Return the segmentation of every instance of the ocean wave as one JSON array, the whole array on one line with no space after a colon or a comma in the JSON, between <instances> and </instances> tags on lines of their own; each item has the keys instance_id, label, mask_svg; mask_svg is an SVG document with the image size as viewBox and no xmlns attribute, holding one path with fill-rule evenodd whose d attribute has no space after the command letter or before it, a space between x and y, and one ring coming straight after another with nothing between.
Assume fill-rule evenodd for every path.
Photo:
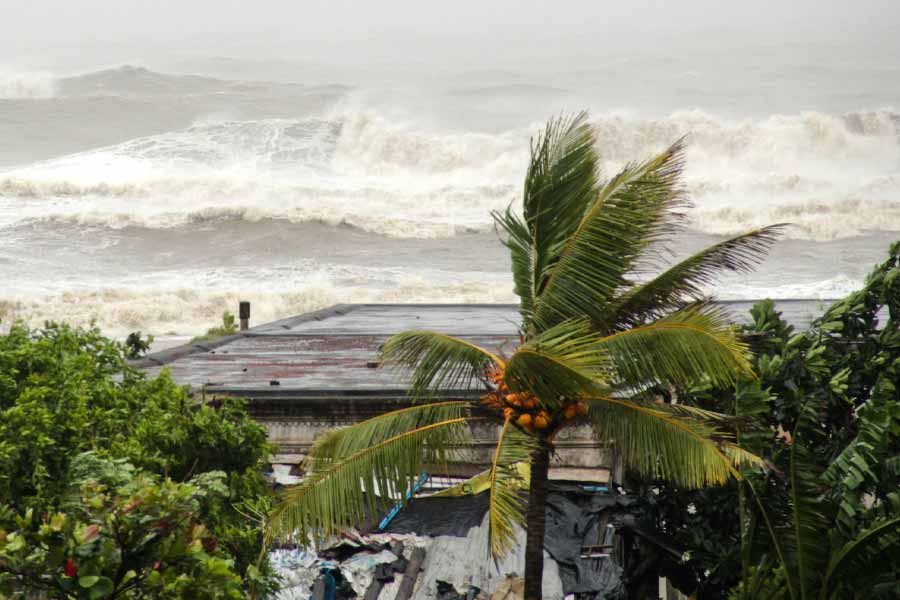
<instances>
[{"instance_id":1,"label":"ocean wave","mask_svg":"<svg viewBox=\"0 0 900 600\"><path fill-rule=\"evenodd\" d=\"M399 285L386 289L366 287L340 287L326 281L311 282L289 291L248 293L247 285L233 290L199 291L205 288L192 287L164 290L140 290L112 288L41 295L0 295L0 326L20 321L37 327L49 320L84 326L95 323L109 335L120 337L137 330L156 335L197 335L220 322L223 310L235 311L240 300L252 300L254 324L260 324L318 309L335 304L348 302L425 303L459 302L464 303L509 303L515 300L510 288L499 289L491 282L465 282L435 285L412 277Z\"/></svg>"},{"instance_id":2,"label":"ocean wave","mask_svg":"<svg viewBox=\"0 0 900 600\"><path fill-rule=\"evenodd\" d=\"M72 74L53 74L42 71L7 72L5 76L0 70L0 91L4 90L3 81L9 82L9 90L18 91L14 98L79 97L96 97L109 96L139 98L190 97L222 94L231 95L283 95L292 96L309 93L323 93L344 94L351 90L350 86L338 84L312 85L290 82L277 82L258 80L226 79L194 74L159 72L140 65L124 64Z\"/></svg>"},{"instance_id":3,"label":"ocean wave","mask_svg":"<svg viewBox=\"0 0 900 600\"><path fill-rule=\"evenodd\" d=\"M184 130L146 137L0 174L0 222L39 218L120 226L169 227L220 216L253 220L269 218L349 224L387 235L409 236L421 222L423 231L412 235L445 235L491 227L489 212L515 202L527 161L528 138L537 126L496 133L432 129L365 110L323 118L201 122ZM685 180L695 205L690 217L694 229L725 235L765 223L787 221L797 224L789 236L825 240L872 230L900 230L900 115L887 110L836 115L806 113L732 122L700 111L680 112L657 120L613 113L594 117L605 173L615 173L624 163L644 157L686 134L689 141Z\"/></svg>"},{"instance_id":4,"label":"ocean wave","mask_svg":"<svg viewBox=\"0 0 900 600\"><path fill-rule=\"evenodd\" d=\"M343 176L383 177L387 175L471 175L477 172L496 178L524 170L529 130L524 129L497 135L471 132L434 132L418 129L406 123L396 123L369 112L357 112L328 118L200 121L188 129L135 139L119 144L35 164L6 175L40 181L59 181L77 186L107 185L144 178L178 177L188 174L210 174L228 177L235 174L298 176L331 173Z\"/></svg>"},{"instance_id":5,"label":"ocean wave","mask_svg":"<svg viewBox=\"0 0 900 600\"><path fill-rule=\"evenodd\" d=\"M722 285L709 288L709 292L718 300L736 300L759 299L786 300L832 300L842 298L863 286L863 281L844 275L839 275L835 277L819 281L800 283L786 283L770 285L736 283L731 281L726 285Z\"/></svg>"},{"instance_id":6,"label":"ocean wave","mask_svg":"<svg viewBox=\"0 0 900 600\"><path fill-rule=\"evenodd\" d=\"M0 181L0 199L5 195L15 216L4 216L3 202L0 202L0 224L9 226L37 222L98 226L120 229L128 227L163 229L220 220L241 220L245 221L284 220L294 223L319 222L334 226L344 225L391 237L445 237L467 232L489 230L493 225L484 219L487 208L503 208L514 198L514 189L507 185L442 186L436 181L432 187L421 185L410 189L373 182L352 187L341 187L340 182L320 182L318 186L251 178L154 179L137 184L105 184L83 187L57 182ZM55 201L48 204L46 193L51 191Z\"/></svg>"},{"instance_id":7,"label":"ocean wave","mask_svg":"<svg viewBox=\"0 0 900 600\"><path fill-rule=\"evenodd\" d=\"M285 210L266 210L255 206L207 207L188 213L157 213L145 215L126 213L83 213L37 217L24 224L39 222L54 224L117 229L135 228L154 229L166 229L190 226L200 226L221 221L239 220L250 223L286 221L293 224L320 224L332 227L346 227L364 232L395 238L415 238L428 239L452 237L461 234L486 232L492 229L493 225L479 222L462 223L431 222L413 216L406 218L381 217L363 214L345 213L336 215L320 208L308 210L296 208Z\"/></svg>"},{"instance_id":8,"label":"ocean wave","mask_svg":"<svg viewBox=\"0 0 900 600\"><path fill-rule=\"evenodd\" d=\"M16 72L0 70L0 100L46 99L56 96L58 87L56 78L46 72Z\"/></svg>"},{"instance_id":9,"label":"ocean wave","mask_svg":"<svg viewBox=\"0 0 900 600\"><path fill-rule=\"evenodd\" d=\"M127 64L60 78L59 83L61 90L67 95L85 95L89 96L106 95L140 95L213 93L227 87L231 82L195 75L179 75L156 72L145 67Z\"/></svg>"},{"instance_id":10,"label":"ocean wave","mask_svg":"<svg viewBox=\"0 0 900 600\"><path fill-rule=\"evenodd\" d=\"M95 323L110 335L121 337L138 329L158 336L195 335L218 323L224 310L234 311L240 300L252 300L254 324L260 324L340 303L517 303L511 284L498 286L497 275L465 281L441 283L415 276L405 277L396 285L388 287L341 285L333 281L315 277L291 289L271 290L271 286L236 284L233 289L213 289L205 285L169 289L156 287L141 289L108 287L90 290L43 294L0 294L0 325L21 321L36 327L50 320L85 326ZM824 281L766 286L734 284L709 289L718 300L792 299L825 300L841 298L861 286L863 282L844 276L840 276Z\"/></svg>"},{"instance_id":11,"label":"ocean wave","mask_svg":"<svg viewBox=\"0 0 900 600\"><path fill-rule=\"evenodd\" d=\"M815 200L757 205L750 203L741 206L693 210L689 221L691 228L702 232L720 235L735 235L741 232L775 223L789 223L785 236L791 239L807 239L821 241L863 234L878 231L891 232L900 230L900 190L894 189L894 200L870 199L854 196L839 199Z\"/></svg>"}]
</instances>

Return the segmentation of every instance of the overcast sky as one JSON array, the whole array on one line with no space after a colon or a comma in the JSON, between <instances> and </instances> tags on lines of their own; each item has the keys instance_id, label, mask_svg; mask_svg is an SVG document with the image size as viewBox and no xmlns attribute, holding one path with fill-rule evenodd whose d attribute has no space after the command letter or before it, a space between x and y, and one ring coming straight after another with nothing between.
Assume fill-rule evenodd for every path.
<instances>
[{"instance_id":1,"label":"overcast sky","mask_svg":"<svg viewBox=\"0 0 900 600\"><path fill-rule=\"evenodd\" d=\"M756 0L748 3L719 0L652 1L648 0L606 1L458 0L441 2L422 0L359 1L255 0L0 0L0 49L5 56L46 60L72 58L73 47L88 56L105 52L113 63L143 53L210 53L248 57L273 57L349 63L367 60L451 60L463 56L483 55L488 60L608 53L625 48L652 51L697 40L699 31L717 41L754 36L763 40L815 39L827 44L862 40L875 46L896 45L900 12L899 0Z\"/></svg>"}]
</instances>

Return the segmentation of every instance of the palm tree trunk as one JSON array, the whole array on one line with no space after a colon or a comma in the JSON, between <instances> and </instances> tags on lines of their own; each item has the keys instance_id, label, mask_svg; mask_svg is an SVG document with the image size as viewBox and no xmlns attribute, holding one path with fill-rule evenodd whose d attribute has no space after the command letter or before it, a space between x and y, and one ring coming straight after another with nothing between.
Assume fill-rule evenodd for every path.
<instances>
[{"instance_id":1,"label":"palm tree trunk","mask_svg":"<svg viewBox=\"0 0 900 600\"><path fill-rule=\"evenodd\" d=\"M545 507L548 488L548 475L550 456L550 445L543 441L533 455L531 461L531 468L529 501L526 515L527 533L525 556L525 577L524 600L542 600L543 553L545 530Z\"/></svg>"}]
</instances>

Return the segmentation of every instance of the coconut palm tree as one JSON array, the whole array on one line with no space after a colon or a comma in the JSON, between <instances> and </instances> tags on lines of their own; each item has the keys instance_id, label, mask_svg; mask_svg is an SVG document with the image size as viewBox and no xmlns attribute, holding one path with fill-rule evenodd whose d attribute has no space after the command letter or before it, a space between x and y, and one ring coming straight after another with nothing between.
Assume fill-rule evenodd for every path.
<instances>
[{"instance_id":1,"label":"coconut palm tree","mask_svg":"<svg viewBox=\"0 0 900 600\"><path fill-rule=\"evenodd\" d=\"M558 433L568 426L589 421L599 441L614 444L618 456L630 468L692 487L723 483L757 458L734 445L727 417L686 406L660 403L651 392L663 385L685 386L703 380L726 385L751 372L745 349L722 312L707 302L702 290L719 271L749 271L777 236L778 227L763 228L722 242L648 277L665 260L666 244L688 205L680 180L685 145L681 140L648 161L629 165L606 182L599 177L596 135L585 114L553 120L533 142L520 215L511 208L493 215L512 257L512 273L521 316L520 343L509 355L434 331L408 331L389 338L383 346L383 361L407 370L413 405L324 435L310 451L305 479L287 492L272 516L269 536L292 535L304 543L340 532L410 490L424 470L447 463L465 442L473 423L496 422L499 436L488 473L490 551L496 558L511 549L516 526L527 526L525 598L540 598L543 564L544 512L550 460ZM527 482L521 464L531 465ZM463 391L454 401L447 393Z\"/></svg>"}]
</instances>

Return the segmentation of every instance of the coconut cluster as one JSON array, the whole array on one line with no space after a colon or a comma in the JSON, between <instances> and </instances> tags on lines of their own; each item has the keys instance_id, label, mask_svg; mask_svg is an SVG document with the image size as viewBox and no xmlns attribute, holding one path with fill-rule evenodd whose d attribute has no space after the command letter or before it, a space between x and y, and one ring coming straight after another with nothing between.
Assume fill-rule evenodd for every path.
<instances>
[{"instance_id":1,"label":"coconut cluster","mask_svg":"<svg viewBox=\"0 0 900 600\"><path fill-rule=\"evenodd\" d=\"M530 392L510 392L500 371L493 371L488 374L488 379L496 387L482 397L482 404L495 411L503 414L505 418L510 420L521 428L531 433L556 428L564 422L587 414L587 406L583 401L565 400L562 404L560 410L551 412L540 406L537 397Z\"/></svg>"}]
</instances>

